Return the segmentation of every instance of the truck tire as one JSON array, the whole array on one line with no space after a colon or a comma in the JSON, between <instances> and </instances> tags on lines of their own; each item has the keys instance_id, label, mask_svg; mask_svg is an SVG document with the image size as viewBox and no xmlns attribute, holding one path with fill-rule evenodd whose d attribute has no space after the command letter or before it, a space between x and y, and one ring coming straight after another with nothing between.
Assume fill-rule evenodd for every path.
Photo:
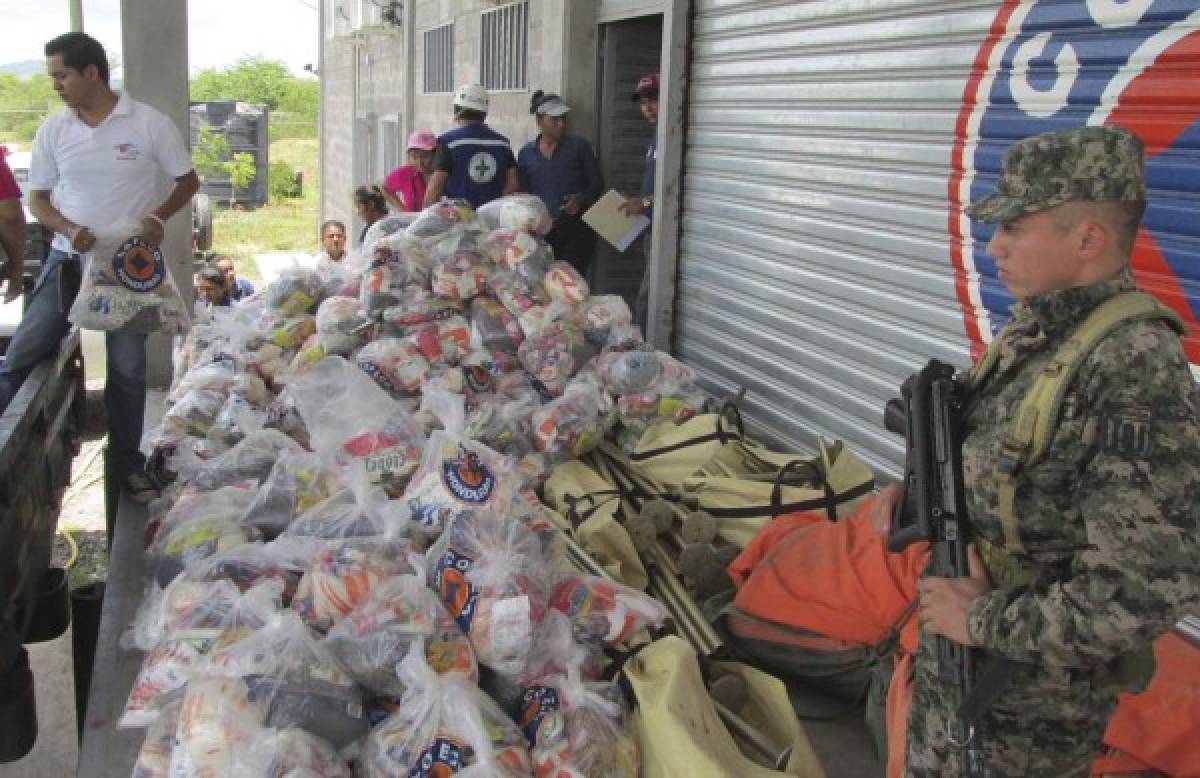
<instances>
[{"instance_id":1,"label":"truck tire","mask_svg":"<svg viewBox=\"0 0 1200 778\"><path fill-rule=\"evenodd\" d=\"M195 251L209 251L212 246L212 219L209 195L202 192L196 194L192 199L193 213L193 239Z\"/></svg>"}]
</instances>

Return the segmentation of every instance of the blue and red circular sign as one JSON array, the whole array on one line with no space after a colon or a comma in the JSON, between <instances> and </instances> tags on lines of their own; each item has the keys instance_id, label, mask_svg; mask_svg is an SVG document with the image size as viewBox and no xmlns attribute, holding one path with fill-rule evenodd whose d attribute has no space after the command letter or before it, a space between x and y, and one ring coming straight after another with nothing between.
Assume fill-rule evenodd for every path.
<instances>
[{"instance_id":1,"label":"blue and red circular sign","mask_svg":"<svg viewBox=\"0 0 1200 778\"><path fill-rule=\"evenodd\" d=\"M984 250L994 226L969 222L961 208L993 190L1004 152L1016 140L1044 132L1078 126L1108 124L1135 132L1145 144L1149 204L1132 258L1138 285L1178 312L1188 325L1185 347L1192 366L1200 365L1200 39L1200 12L1194 0L1006 0L998 10L988 37L978 51L956 125L952 173L949 183L951 249L965 328L974 354L978 354L1007 317L1012 297L997 278L995 264Z\"/></svg>"},{"instance_id":2,"label":"blue and red circular sign","mask_svg":"<svg viewBox=\"0 0 1200 778\"><path fill-rule=\"evenodd\" d=\"M136 292L148 292L160 286L165 277L165 263L160 249L152 245L140 237L134 236L122 243L112 258L112 265L115 276L124 287Z\"/></svg>"}]
</instances>

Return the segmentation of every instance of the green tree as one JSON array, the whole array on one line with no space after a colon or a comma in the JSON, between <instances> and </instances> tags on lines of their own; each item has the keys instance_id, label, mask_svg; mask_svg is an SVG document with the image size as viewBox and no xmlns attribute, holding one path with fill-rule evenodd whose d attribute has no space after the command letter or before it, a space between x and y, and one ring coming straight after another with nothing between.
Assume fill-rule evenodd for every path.
<instances>
[{"instance_id":1,"label":"green tree","mask_svg":"<svg viewBox=\"0 0 1200 778\"><path fill-rule=\"evenodd\" d=\"M50 77L41 74L22 79L12 74L0 74L0 141L28 142L32 140L37 129L49 114L61 107L61 102L54 92Z\"/></svg>"},{"instance_id":2,"label":"green tree","mask_svg":"<svg viewBox=\"0 0 1200 778\"><path fill-rule=\"evenodd\" d=\"M244 152L234 153L224 165L231 184L231 205L236 196L237 192L248 187L256 179L256 165L254 156Z\"/></svg>"},{"instance_id":3,"label":"green tree","mask_svg":"<svg viewBox=\"0 0 1200 778\"><path fill-rule=\"evenodd\" d=\"M207 182L214 183L222 179L228 179L230 186L230 205L234 203L238 191L244 190L253 183L256 177L256 164L254 156L246 152L232 153L224 134L202 127L192 152L193 165L199 176Z\"/></svg>"}]
</instances>

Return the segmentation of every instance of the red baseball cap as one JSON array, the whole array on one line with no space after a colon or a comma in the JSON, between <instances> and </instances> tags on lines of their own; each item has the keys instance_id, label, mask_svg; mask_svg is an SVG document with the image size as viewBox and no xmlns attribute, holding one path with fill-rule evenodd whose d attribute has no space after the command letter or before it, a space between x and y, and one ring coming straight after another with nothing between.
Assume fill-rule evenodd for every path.
<instances>
[{"instance_id":1,"label":"red baseball cap","mask_svg":"<svg viewBox=\"0 0 1200 778\"><path fill-rule=\"evenodd\" d=\"M635 102L644 97L648 97L657 99L659 92L659 78L658 74L649 74L642 77L638 82L631 99Z\"/></svg>"}]
</instances>

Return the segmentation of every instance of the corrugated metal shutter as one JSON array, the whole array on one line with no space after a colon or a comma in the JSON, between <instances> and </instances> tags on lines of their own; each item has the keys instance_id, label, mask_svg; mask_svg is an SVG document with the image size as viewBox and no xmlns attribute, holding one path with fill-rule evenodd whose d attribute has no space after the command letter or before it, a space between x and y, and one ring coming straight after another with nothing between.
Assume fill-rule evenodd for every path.
<instances>
[{"instance_id":1,"label":"corrugated metal shutter","mask_svg":"<svg viewBox=\"0 0 1200 778\"><path fill-rule=\"evenodd\" d=\"M997 135L977 148L968 135L976 125L963 96L982 89L981 104L996 102L991 79L979 77L998 63L1011 71L1012 43L1034 37L1021 13L1046 13L1040 30L1069 27L1106 2L1007 3L919 2L745 2L738 0L696 1L684 173L675 349L716 390L748 389L747 419L757 434L788 446L810 446L818 435L846 440L883 472L896 473L902 458L902 443L881 428L882 407L904 377L933 355L965 366L1003 310L981 292L971 247L957 252L954 182L961 178L966 200L992 185L986 176L954 176L954 167L994 164L1011 139ZM1023 66L1039 95L1054 83L1054 51ZM1089 122L1088 115L1073 114L1064 97L1064 110L1043 126L1019 122L1021 135ZM1152 27L1163 15L1160 1L1141 24ZM1175 237L1196 247L1194 224ZM1194 286L1183 294L1195 309L1199 296Z\"/></svg>"}]
</instances>

